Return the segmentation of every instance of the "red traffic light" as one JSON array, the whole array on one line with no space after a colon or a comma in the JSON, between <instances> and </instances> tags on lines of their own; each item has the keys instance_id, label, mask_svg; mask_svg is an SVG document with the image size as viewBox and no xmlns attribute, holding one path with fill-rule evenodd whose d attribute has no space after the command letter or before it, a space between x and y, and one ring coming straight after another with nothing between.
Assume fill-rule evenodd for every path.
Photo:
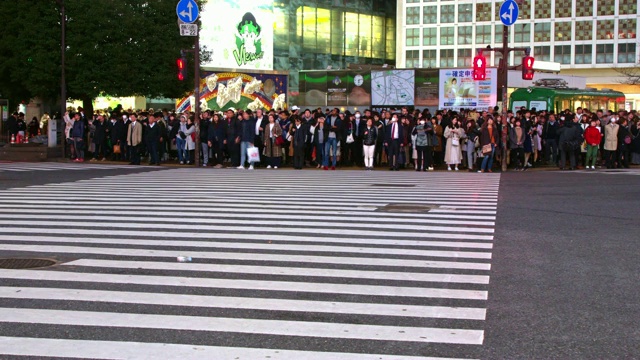
<instances>
[{"instance_id":1,"label":"red traffic light","mask_svg":"<svg viewBox=\"0 0 640 360\"><path fill-rule=\"evenodd\" d=\"M476 80L485 80L486 78L486 58L481 55L477 55L473 60L473 79Z\"/></svg>"},{"instance_id":2,"label":"red traffic light","mask_svg":"<svg viewBox=\"0 0 640 360\"><path fill-rule=\"evenodd\" d=\"M529 56L525 56L523 59L522 64L522 79L525 80L533 80L535 72L533 68L534 62L535 61L534 57Z\"/></svg>"},{"instance_id":3,"label":"red traffic light","mask_svg":"<svg viewBox=\"0 0 640 360\"><path fill-rule=\"evenodd\" d=\"M176 62L178 70L178 79L179 81L183 81L185 79L186 75L186 60L183 58L178 58Z\"/></svg>"}]
</instances>

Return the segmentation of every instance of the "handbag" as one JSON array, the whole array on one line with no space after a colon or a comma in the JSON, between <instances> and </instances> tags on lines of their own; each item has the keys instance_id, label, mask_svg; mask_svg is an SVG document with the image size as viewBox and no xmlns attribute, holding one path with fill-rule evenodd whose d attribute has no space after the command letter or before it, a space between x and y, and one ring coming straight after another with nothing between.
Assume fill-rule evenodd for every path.
<instances>
[{"instance_id":1,"label":"handbag","mask_svg":"<svg viewBox=\"0 0 640 360\"><path fill-rule=\"evenodd\" d=\"M119 144L115 144L117 145L113 145L113 153L116 154L121 154L121 148Z\"/></svg>"},{"instance_id":2,"label":"handbag","mask_svg":"<svg viewBox=\"0 0 640 360\"><path fill-rule=\"evenodd\" d=\"M460 145L459 138L452 138L451 141L452 146L456 146L456 147Z\"/></svg>"},{"instance_id":3,"label":"handbag","mask_svg":"<svg viewBox=\"0 0 640 360\"><path fill-rule=\"evenodd\" d=\"M353 135L351 134L349 135L348 135L346 139L346 143L349 144L353 143L355 141Z\"/></svg>"},{"instance_id":4,"label":"handbag","mask_svg":"<svg viewBox=\"0 0 640 360\"><path fill-rule=\"evenodd\" d=\"M492 146L491 144L487 144L482 146L482 153L485 154L490 154L492 151Z\"/></svg>"},{"instance_id":5,"label":"handbag","mask_svg":"<svg viewBox=\"0 0 640 360\"><path fill-rule=\"evenodd\" d=\"M277 146L281 146L284 145L285 141L282 135L275 137L275 143Z\"/></svg>"}]
</instances>

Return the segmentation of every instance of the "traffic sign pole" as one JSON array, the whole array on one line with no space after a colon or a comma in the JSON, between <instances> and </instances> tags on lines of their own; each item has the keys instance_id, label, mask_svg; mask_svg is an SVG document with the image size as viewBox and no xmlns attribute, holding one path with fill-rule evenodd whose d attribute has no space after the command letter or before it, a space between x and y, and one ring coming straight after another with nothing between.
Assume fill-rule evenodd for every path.
<instances>
[{"instance_id":1,"label":"traffic sign pole","mask_svg":"<svg viewBox=\"0 0 640 360\"><path fill-rule=\"evenodd\" d=\"M195 79L194 96L195 100L193 106L195 113L195 119L194 123L196 128L196 143L194 155L195 159L195 166L198 167L200 166L200 152L201 148L200 141L200 60L199 53L200 49L199 40L199 31L195 38L194 57L195 69L195 73L194 77Z\"/></svg>"}]
</instances>

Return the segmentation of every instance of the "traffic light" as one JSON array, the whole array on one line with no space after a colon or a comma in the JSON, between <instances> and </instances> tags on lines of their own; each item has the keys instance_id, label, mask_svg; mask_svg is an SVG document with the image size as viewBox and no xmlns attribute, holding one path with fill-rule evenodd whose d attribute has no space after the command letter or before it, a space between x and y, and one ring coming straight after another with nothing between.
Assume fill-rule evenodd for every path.
<instances>
[{"instance_id":1,"label":"traffic light","mask_svg":"<svg viewBox=\"0 0 640 360\"><path fill-rule=\"evenodd\" d=\"M523 59L522 64L522 79L525 80L533 80L534 75L534 71L533 67L534 63L534 57L529 56L525 56Z\"/></svg>"},{"instance_id":2,"label":"traffic light","mask_svg":"<svg viewBox=\"0 0 640 360\"><path fill-rule=\"evenodd\" d=\"M485 80L486 78L486 58L480 54L473 59L473 79L476 80Z\"/></svg>"},{"instance_id":3,"label":"traffic light","mask_svg":"<svg viewBox=\"0 0 640 360\"><path fill-rule=\"evenodd\" d=\"M186 77L186 60L183 56L182 58L178 58L176 62L177 63L178 73L178 79L179 81L183 81Z\"/></svg>"}]
</instances>

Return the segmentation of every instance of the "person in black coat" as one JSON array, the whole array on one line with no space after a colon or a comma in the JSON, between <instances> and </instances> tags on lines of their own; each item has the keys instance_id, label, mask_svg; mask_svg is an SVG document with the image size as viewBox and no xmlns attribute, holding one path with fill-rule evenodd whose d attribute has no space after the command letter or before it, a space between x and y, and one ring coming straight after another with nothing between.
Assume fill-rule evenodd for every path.
<instances>
[{"instance_id":1,"label":"person in black coat","mask_svg":"<svg viewBox=\"0 0 640 360\"><path fill-rule=\"evenodd\" d=\"M290 130L290 135L293 148L293 165L294 169L302 169L304 164L305 148L309 134L309 130L306 124L302 124L302 120L299 116L295 115L294 118L294 124Z\"/></svg>"},{"instance_id":2,"label":"person in black coat","mask_svg":"<svg viewBox=\"0 0 640 360\"><path fill-rule=\"evenodd\" d=\"M388 149L388 163L391 171L398 171L399 154L404 145L402 142L404 137L403 128L402 124L398 122L398 118L397 114L394 114L391 121L385 128L385 140L384 144Z\"/></svg>"},{"instance_id":3,"label":"person in black coat","mask_svg":"<svg viewBox=\"0 0 640 360\"><path fill-rule=\"evenodd\" d=\"M313 144L316 149L316 158L317 168L323 167L326 170L328 170L328 155L325 151L325 145L329 137L329 133L330 129L328 125L325 124L325 117L321 112L317 118L313 136Z\"/></svg>"},{"instance_id":4,"label":"person in black coat","mask_svg":"<svg viewBox=\"0 0 640 360\"><path fill-rule=\"evenodd\" d=\"M212 121L208 128L207 140L208 144L212 150L212 160L215 168L223 168L224 156L223 151L224 147L227 143L228 131L227 123L221 119L220 114L213 114Z\"/></svg>"},{"instance_id":5,"label":"person in black coat","mask_svg":"<svg viewBox=\"0 0 640 360\"><path fill-rule=\"evenodd\" d=\"M100 159L103 161L106 160L106 148L107 126L103 115L99 115L93 123L95 130L94 129L93 143L95 144L95 148L93 161Z\"/></svg>"},{"instance_id":6,"label":"person in black coat","mask_svg":"<svg viewBox=\"0 0 640 360\"><path fill-rule=\"evenodd\" d=\"M7 132L9 138L7 142L9 142L11 137L11 135L17 135L18 131L17 120L18 122L18 114L19 113L15 112L7 119L6 124L5 135Z\"/></svg>"},{"instance_id":7,"label":"person in black coat","mask_svg":"<svg viewBox=\"0 0 640 360\"><path fill-rule=\"evenodd\" d=\"M566 158L569 154L570 164L570 170L574 170L576 166L576 151L578 151L582 142L582 130L578 123L577 124L578 119L571 116L567 117L563 126L558 129L560 152L560 169L564 170L566 163Z\"/></svg>"},{"instance_id":8,"label":"person in black coat","mask_svg":"<svg viewBox=\"0 0 640 360\"><path fill-rule=\"evenodd\" d=\"M148 125L145 126L146 128L144 132L144 138L147 148L149 155L149 165L160 165L159 156L159 145L162 138L162 130L160 125L156 121L155 114L150 114L148 118Z\"/></svg>"},{"instance_id":9,"label":"person in black coat","mask_svg":"<svg viewBox=\"0 0 640 360\"><path fill-rule=\"evenodd\" d=\"M226 114L227 132L227 139L226 150L229 157L231 161L231 165L235 167L239 166L240 162L240 139L239 135L241 132L241 125L236 116L235 112L232 110L227 110Z\"/></svg>"},{"instance_id":10,"label":"person in black coat","mask_svg":"<svg viewBox=\"0 0 640 360\"><path fill-rule=\"evenodd\" d=\"M620 119L620 124L618 134L618 158L617 167L620 168L629 168L630 166L632 139L628 121L626 118L622 117Z\"/></svg>"}]
</instances>

